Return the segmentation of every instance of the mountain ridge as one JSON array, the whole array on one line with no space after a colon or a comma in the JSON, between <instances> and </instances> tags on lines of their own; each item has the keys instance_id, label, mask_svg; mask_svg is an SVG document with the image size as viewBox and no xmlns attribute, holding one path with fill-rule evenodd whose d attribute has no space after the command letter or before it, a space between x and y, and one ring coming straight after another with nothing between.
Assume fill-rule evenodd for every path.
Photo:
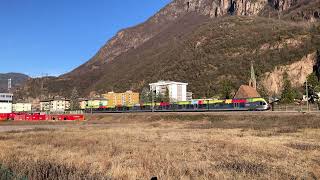
<instances>
[{"instance_id":1,"label":"mountain ridge","mask_svg":"<svg viewBox=\"0 0 320 180\"><path fill-rule=\"evenodd\" d=\"M169 23L191 12L195 12L201 15L207 16L212 18L219 17L229 14L236 15L243 15L248 16L260 14L266 6L270 6L276 10L282 11L286 11L291 7L304 1L301 0L244 0L240 1L232 0L175 0L163 8L157 13L144 22L135 26L120 30L116 35L112 38L100 49L96 55L87 62L74 70L62 76L63 77L77 76L97 69L102 65L115 59L116 57L132 48L136 48L153 37L166 28Z\"/></svg>"},{"instance_id":2,"label":"mountain ridge","mask_svg":"<svg viewBox=\"0 0 320 180\"><path fill-rule=\"evenodd\" d=\"M245 0L241 1L213 0L175 0L145 22L136 26L118 32L116 36L107 42L91 60L72 71L57 78L49 80L47 86L53 95L66 92L76 86L83 95L88 95L93 92L114 90L121 91L128 89L139 90L146 86L148 82L164 79L191 81L191 91L199 91L198 96L205 96L212 86L218 85L214 81L219 82L221 78L230 76L224 69L224 61L217 62L213 59L230 59L230 55L240 54L239 58L248 60L256 55L246 54L248 50L254 52L256 47L244 45L241 41L260 46L264 44L256 44L255 40L270 44L295 38L290 36L305 36L309 38L301 40L302 50L297 47L290 47L281 49L281 53L276 54L276 49L261 52L261 58L271 63L261 62L267 66L266 70L272 70L275 65L286 65L290 62L297 60L319 48L316 42L308 42L311 37L318 34L318 23L314 24L316 28L312 32L305 27L296 25L292 22L287 22L287 18L291 20L290 8L295 7L295 12L300 12L300 8L295 6L305 2L305 7L310 4L318 8L320 3L316 0ZM196 82L175 69L170 68L177 62L190 65L184 69L186 73L191 73L193 69L201 67L209 71L207 66L226 74L213 78L206 87ZM201 59L203 55L208 60L197 64L189 63L193 60L185 54ZM239 66L245 71L247 62L239 59L239 64L234 64L235 67ZM237 46L248 48L234 52L232 41L237 41ZM206 49L200 49L202 43L216 49L219 53ZM217 38L209 34L215 34L222 37L211 43L206 37ZM229 46L229 52L224 52L222 48L213 44L218 42L222 46ZM234 84L245 83L244 77L231 76L239 80ZM203 35L197 34L203 27L212 27L205 31ZM291 57L286 56L285 51L292 53ZM270 56L274 56L279 62L272 60ZM202 78L200 82L205 83L207 79ZM266 58L262 57L263 53L270 57ZM162 76L157 72L162 72L167 76ZM248 32L251 27L254 31L252 33ZM213 92L217 94L217 90L211 88ZM285 56L283 61L279 56ZM279 38L270 38L275 35ZM253 34L262 32L266 34ZM310 21L304 17L301 19ZM242 32L247 36L241 36ZM231 59L230 64L235 61ZM265 26L266 31L261 26ZM313 40L318 40L316 36ZM185 62L180 60L185 58ZM220 30L217 26L221 26Z\"/></svg>"},{"instance_id":3,"label":"mountain ridge","mask_svg":"<svg viewBox=\"0 0 320 180\"><path fill-rule=\"evenodd\" d=\"M17 73L11 72L9 73L0 73L0 92L7 92L8 88L8 79L11 79L12 81L12 87L13 89L23 85L30 77L27 75L21 73Z\"/></svg>"}]
</instances>

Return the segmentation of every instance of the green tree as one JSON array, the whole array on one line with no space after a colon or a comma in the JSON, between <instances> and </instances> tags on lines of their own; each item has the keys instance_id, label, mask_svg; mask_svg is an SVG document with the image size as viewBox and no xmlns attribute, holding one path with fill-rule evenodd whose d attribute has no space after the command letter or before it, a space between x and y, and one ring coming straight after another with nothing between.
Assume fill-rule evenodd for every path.
<instances>
[{"instance_id":1,"label":"green tree","mask_svg":"<svg viewBox=\"0 0 320 180\"><path fill-rule=\"evenodd\" d=\"M314 72L307 77L308 85L309 86L316 92L320 92L320 84L318 80L318 78L315 72Z\"/></svg>"},{"instance_id":2,"label":"green tree","mask_svg":"<svg viewBox=\"0 0 320 180\"><path fill-rule=\"evenodd\" d=\"M310 97L308 97L313 104L316 100L318 103L319 106L320 104L319 99L319 95L318 97L317 93L320 92L320 83L317 76L316 72L314 72L307 77L308 89L308 96Z\"/></svg>"},{"instance_id":3,"label":"green tree","mask_svg":"<svg viewBox=\"0 0 320 180\"><path fill-rule=\"evenodd\" d=\"M293 88L292 87L291 83L289 79L288 74L286 71L283 75L283 88L281 98L281 102L283 103L290 104L288 103L293 103L296 95L295 96L295 92Z\"/></svg>"},{"instance_id":4,"label":"green tree","mask_svg":"<svg viewBox=\"0 0 320 180\"><path fill-rule=\"evenodd\" d=\"M169 90L167 87L163 98L163 102L170 102L170 99Z\"/></svg>"},{"instance_id":5,"label":"green tree","mask_svg":"<svg viewBox=\"0 0 320 180\"><path fill-rule=\"evenodd\" d=\"M152 95L149 89L147 88L143 88L140 98L140 101L143 103L148 103L152 101L151 99L151 95Z\"/></svg>"},{"instance_id":6,"label":"green tree","mask_svg":"<svg viewBox=\"0 0 320 180\"><path fill-rule=\"evenodd\" d=\"M79 96L78 92L76 88L74 88L71 93L70 102L70 109L73 110L78 110L80 109Z\"/></svg>"},{"instance_id":7,"label":"green tree","mask_svg":"<svg viewBox=\"0 0 320 180\"><path fill-rule=\"evenodd\" d=\"M165 96L163 94L160 93L156 94L156 96L155 101L158 102L163 102L165 98Z\"/></svg>"},{"instance_id":8,"label":"green tree","mask_svg":"<svg viewBox=\"0 0 320 180\"><path fill-rule=\"evenodd\" d=\"M233 92L233 87L234 87L232 82L229 80L223 80L221 84L221 92L222 98L228 99L232 98L231 96L232 90Z\"/></svg>"},{"instance_id":9,"label":"green tree","mask_svg":"<svg viewBox=\"0 0 320 180\"><path fill-rule=\"evenodd\" d=\"M308 84L314 86L318 86L319 84L319 82L315 72L314 72L309 75L307 77Z\"/></svg>"}]
</instances>

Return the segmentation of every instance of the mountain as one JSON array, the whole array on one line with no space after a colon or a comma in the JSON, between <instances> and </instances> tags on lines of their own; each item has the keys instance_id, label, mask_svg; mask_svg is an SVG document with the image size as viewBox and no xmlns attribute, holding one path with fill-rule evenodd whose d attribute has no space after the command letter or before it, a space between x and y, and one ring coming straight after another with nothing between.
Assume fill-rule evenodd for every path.
<instances>
[{"instance_id":1,"label":"mountain","mask_svg":"<svg viewBox=\"0 0 320 180\"><path fill-rule=\"evenodd\" d=\"M169 28L170 29L182 17L186 16L191 13L196 16L202 15L204 17L214 18L227 15L242 15L247 16L258 15L269 4L272 8L277 9L286 10L293 5L296 0L255 0L244 0L240 1L230 0L176 0L171 3L144 23L134 27L122 30L104 46L99 51L92 59L83 65L66 75L66 77L74 75L76 76L87 72L87 71L99 69L101 65L111 61L123 53L135 48L141 45L159 34ZM193 23L197 26L197 22L191 22Z\"/></svg>"},{"instance_id":2,"label":"mountain","mask_svg":"<svg viewBox=\"0 0 320 180\"><path fill-rule=\"evenodd\" d=\"M8 79L11 79L12 87L15 88L24 84L30 77L24 74L18 73L11 73L1 74L0 72L0 92L7 92L8 88Z\"/></svg>"},{"instance_id":3,"label":"mountain","mask_svg":"<svg viewBox=\"0 0 320 180\"><path fill-rule=\"evenodd\" d=\"M84 97L93 92L134 90L139 91L151 82L162 80L184 81L189 83L189 89L198 97L211 96L220 92L222 82L229 79L235 88L248 81L250 62L254 60L260 86L272 92L281 87L281 80L278 84L270 86L271 74L281 67L286 67L300 61L315 61L314 56L308 56L320 48L319 8L320 4L319 0L175 0L169 4L145 22L136 26L120 31L99 50L96 55L87 62L74 70L57 78L46 79L44 85L50 95L58 94L68 95L75 86ZM27 95L34 96L40 93L38 85L41 80L33 79L23 88ZM305 77L309 72L309 68L305 71L297 70L292 76L303 73L300 77ZM281 79L281 74L276 74L278 79ZM310 59L304 59L307 55Z\"/></svg>"}]
</instances>

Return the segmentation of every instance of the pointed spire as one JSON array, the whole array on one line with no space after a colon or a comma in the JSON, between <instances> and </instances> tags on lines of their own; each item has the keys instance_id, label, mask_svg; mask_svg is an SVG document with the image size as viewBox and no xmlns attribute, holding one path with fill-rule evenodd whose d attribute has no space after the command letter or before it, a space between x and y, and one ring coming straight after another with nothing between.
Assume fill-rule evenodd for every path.
<instances>
[{"instance_id":1,"label":"pointed spire","mask_svg":"<svg viewBox=\"0 0 320 180\"><path fill-rule=\"evenodd\" d=\"M255 89L257 89L257 84L255 72L253 64L253 61L251 61L251 76L249 82L249 86Z\"/></svg>"}]
</instances>

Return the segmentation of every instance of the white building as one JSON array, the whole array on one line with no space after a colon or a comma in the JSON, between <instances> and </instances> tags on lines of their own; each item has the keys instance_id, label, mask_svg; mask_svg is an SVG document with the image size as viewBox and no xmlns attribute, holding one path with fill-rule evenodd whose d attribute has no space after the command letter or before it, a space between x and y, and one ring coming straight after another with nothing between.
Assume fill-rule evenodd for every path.
<instances>
[{"instance_id":1,"label":"white building","mask_svg":"<svg viewBox=\"0 0 320 180\"><path fill-rule=\"evenodd\" d=\"M31 112L32 110L32 104L30 103L15 103L15 105L14 103L12 107L13 111L14 112Z\"/></svg>"},{"instance_id":2,"label":"white building","mask_svg":"<svg viewBox=\"0 0 320 180\"><path fill-rule=\"evenodd\" d=\"M40 110L43 112L49 112L47 111L54 112L65 112L66 110L70 110L70 100L69 100L65 98L60 97L56 97L54 98L49 100L45 100L40 102Z\"/></svg>"},{"instance_id":3,"label":"white building","mask_svg":"<svg viewBox=\"0 0 320 180\"><path fill-rule=\"evenodd\" d=\"M193 93L191 92L187 92L187 101L191 101L193 98Z\"/></svg>"},{"instance_id":4,"label":"white building","mask_svg":"<svg viewBox=\"0 0 320 180\"><path fill-rule=\"evenodd\" d=\"M13 94L5 93L0 93L0 113L12 113L12 104Z\"/></svg>"},{"instance_id":5,"label":"white building","mask_svg":"<svg viewBox=\"0 0 320 180\"><path fill-rule=\"evenodd\" d=\"M70 110L70 100L68 100L65 98L57 97L53 99L50 102L50 112L63 112L67 110Z\"/></svg>"},{"instance_id":6,"label":"white building","mask_svg":"<svg viewBox=\"0 0 320 180\"><path fill-rule=\"evenodd\" d=\"M165 94L168 89L169 97L171 102L186 101L187 99L187 87L188 83L177 82L169 81L160 81L158 82L149 84L150 88L151 91L155 91L157 93L155 94L160 94L165 95Z\"/></svg>"},{"instance_id":7,"label":"white building","mask_svg":"<svg viewBox=\"0 0 320 180\"><path fill-rule=\"evenodd\" d=\"M45 112L51 111L50 110L50 100L42 100L44 101L40 101L40 111Z\"/></svg>"}]
</instances>

